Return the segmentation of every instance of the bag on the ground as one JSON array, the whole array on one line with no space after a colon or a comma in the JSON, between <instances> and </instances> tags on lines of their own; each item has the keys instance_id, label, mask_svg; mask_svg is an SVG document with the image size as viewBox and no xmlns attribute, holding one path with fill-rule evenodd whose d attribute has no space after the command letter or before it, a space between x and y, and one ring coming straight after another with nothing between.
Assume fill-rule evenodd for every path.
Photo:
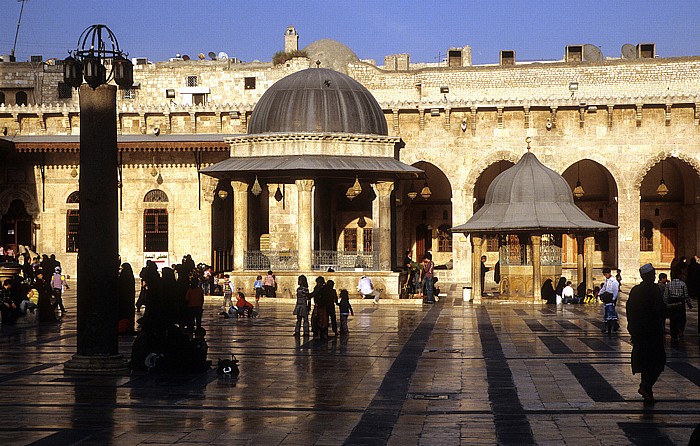
<instances>
[{"instance_id":1,"label":"bag on the ground","mask_svg":"<svg viewBox=\"0 0 700 446\"><path fill-rule=\"evenodd\" d=\"M238 366L238 361L232 353L231 359L219 359L216 371L218 375L225 376L234 377L238 376L240 372Z\"/></svg>"}]
</instances>

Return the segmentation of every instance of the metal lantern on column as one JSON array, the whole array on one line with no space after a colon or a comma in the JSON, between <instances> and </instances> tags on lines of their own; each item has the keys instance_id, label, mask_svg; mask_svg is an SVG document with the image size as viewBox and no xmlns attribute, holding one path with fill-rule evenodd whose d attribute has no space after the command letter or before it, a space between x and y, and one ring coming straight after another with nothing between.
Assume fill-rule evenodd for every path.
<instances>
[{"instance_id":1,"label":"metal lantern on column","mask_svg":"<svg viewBox=\"0 0 700 446\"><path fill-rule=\"evenodd\" d=\"M130 88L133 83L133 65L119 47L117 38L107 26L102 24L97 24L86 28L80 36L75 50L69 52L69 57L63 60L64 70L64 81L73 87L78 88L84 80L93 89L112 80L122 88ZM108 62L111 68L108 73L106 66Z\"/></svg>"}]
</instances>

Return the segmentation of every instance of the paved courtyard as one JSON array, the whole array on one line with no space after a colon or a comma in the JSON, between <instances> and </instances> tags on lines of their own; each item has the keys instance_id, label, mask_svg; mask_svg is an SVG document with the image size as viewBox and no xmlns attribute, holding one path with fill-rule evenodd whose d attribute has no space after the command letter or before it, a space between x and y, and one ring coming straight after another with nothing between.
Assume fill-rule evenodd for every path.
<instances>
[{"instance_id":1,"label":"paved courtyard","mask_svg":"<svg viewBox=\"0 0 700 446\"><path fill-rule=\"evenodd\" d=\"M0 445L257 445L467 445L490 444L590 445L686 445L700 418L700 364L696 311L690 312L686 337L677 344L667 343L668 364L654 390L659 402L652 408L645 408L637 391L639 379L631 374L629 362L631 347L621 306L622 332L612 335L601 334L601 308L596 305L567 305L555 307L489 302L478 305L463 302L460 296L447 296L435 305L353 302L355 316L350 318L350 336L326 341L293 337L292 301L262 299L258 319L226 320L218 316L220 298L208 300L204 311L211 359L224 358L234 353L240 361L241 375L236 379L220 379L214 370L194 376L166 376L142 373L113 377L63 375L63 365L76 351L75 290L70 291L65 301L69 312L61 325L38 326L27 320L14 327L3 327L0 342ZM120 352L128 357L133 337L121 337Z\"/></svg>"}]
</instances>

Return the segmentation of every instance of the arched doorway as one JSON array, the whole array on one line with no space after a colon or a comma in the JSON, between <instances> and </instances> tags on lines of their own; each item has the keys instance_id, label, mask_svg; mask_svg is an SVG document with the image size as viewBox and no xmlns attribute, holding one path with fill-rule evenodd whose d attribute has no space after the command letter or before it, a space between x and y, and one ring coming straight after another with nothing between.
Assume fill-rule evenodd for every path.
<instances>
[{"instance_id":1,"label":"arched doorway","mask_svg":"<svg viewBox=\"0 0 700 446\"><path fill-rule=\"evenodd\" d=\"M698 231L700 206L700 176L695 168L683 159L667 157L658 161L646 174L640 185L640 219L646 226L647 236L651 227L651 240L656 240L651 251L640 251L640 263L650 262L662 269L668 269L673 258L683 256L690 257L696 254L700 243Z\"/></svg>"},{"instance_id":2,"label":"arched doorway","mask_svg":"<svg viewBox=\"0 0 700 446\"><path fill-rule=\"evenodd\" d=\"M442 170L433 164L425 161L420 161L411 165L424 171L426 178L406 181L402 182L401 187L397 192L403 207L402 219L398 223L401 227L400 233L402 237L398 242L399 248L412 251L416 261L421 261L424 254L430 250L436 267L449 268L453 259L451 236L442 229L452 227L452 187L450 181ZM399 253L402 260L404 250Z\"/></svg>"},{"instance_id":3,"label":"arched doorway","mask_svg":"<svg viewBox=\"0 0 700 446\"><path fill-rule=\"evenodd\" d=\"M18 251L18 246L22 245L30 247L34 249L32 241L32 217L27 211L24 202L19 199L15 199L10 204L8 211L2 217L1 225L2 231L0 238L0 242L3 246L12 247L16 254Z\"/></svg>"},{"instance_id":4,"label":"arched doorway","mask_svg":"<svg viewBox=\"0 0 700 446\"><path fill-rule=\"evenodd\" d=\"M566 180L574 195L575 204L593 220L618 226L618 191L615 179L606 167L595 161L588 159L580 159L567 168L562 175ZM609 267L615 269L618 265L618 230L595 233L594 255L592 262L596 268ZM570 268L575 270L578 251L579 247L574 237L564 233L562 240L562 260L564 269Z\"/></svg>"}]
</instances>

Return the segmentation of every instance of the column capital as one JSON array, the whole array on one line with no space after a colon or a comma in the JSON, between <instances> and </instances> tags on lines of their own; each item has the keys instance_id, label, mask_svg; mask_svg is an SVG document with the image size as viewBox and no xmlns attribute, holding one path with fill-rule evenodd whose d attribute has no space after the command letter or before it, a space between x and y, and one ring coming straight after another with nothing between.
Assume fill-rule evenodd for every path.
<instances>
[{"instance_id":1,"label":"column capital","mask_svg":"<svg viewBox=\"0 0 700 446\"><path fill-rule=\"evenodd\" d=\"M232 181L231 184L232 188L234 192L247 192L249 186L248 182L240 181Z\"/></svg>"},{"instance_id":2,"label":"column capital","mask_svg":"<svg viewBox=\"0 0 700 446\"><path fill-rule=\"evenodd\" d=\"M379 181L377 182L372 184L373 189L374 188L378 195L387 195L391 193L394 189L394 184L393 182L383 181Z\"/></svg>"},{"instance_id":3,"label":"column capital","mask_svg":"<svg viewBox=\"0 0 700 446\"><path fill-rule=\"evenodd\" d=\"M314 180L312 179L302 179L298 180L295 180L295 184L299 191L311 192L309 191L311 191L314 184Z\"/></svg>"}]
</instances>

